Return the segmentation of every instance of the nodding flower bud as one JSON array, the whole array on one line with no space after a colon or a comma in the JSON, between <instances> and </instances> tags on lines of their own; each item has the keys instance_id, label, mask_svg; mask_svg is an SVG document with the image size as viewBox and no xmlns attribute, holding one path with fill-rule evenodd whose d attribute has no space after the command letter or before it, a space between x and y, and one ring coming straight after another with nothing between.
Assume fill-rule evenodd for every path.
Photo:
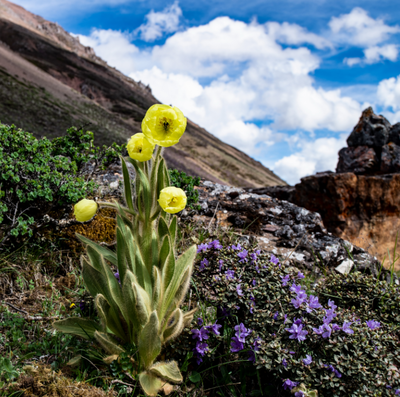
<instances>
[{"instance_id":1,"label":"nodding flower bud","mask_svg":"<svg viewBox=\"0 0 400 397\"><path fill-rule=\"evenodd\" d=\"M96 214L98 207L97 203L93 200L83 199L76 204L75 203L74 210L74 215L77 221L81 222L85 222L91 219Z\"/></svg>"}]
</instances>

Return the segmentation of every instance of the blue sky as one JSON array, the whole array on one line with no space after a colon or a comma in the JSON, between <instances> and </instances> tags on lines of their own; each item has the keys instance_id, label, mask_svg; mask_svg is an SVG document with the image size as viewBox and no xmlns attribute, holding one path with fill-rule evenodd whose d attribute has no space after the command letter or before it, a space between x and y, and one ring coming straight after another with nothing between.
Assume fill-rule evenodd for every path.
<instances>
[{"instance_id":1,"label":"blue sky","mask_svg":"<svg viewBox=\"0 0 400 397\"><path fill-rule=\"evenodd\" d=\"M150 85L156 98L164 103L176 105L192 120L222 140L240 149L261 162L291 184L298 183L301 177L336 168L338 150L346 145L346 140L364 108L371 105L377 113L383 114L393 123L400 121L400 70L399 66L400 10L393 0L368 1L280 0L181 1L137 0L58 0L56 7L53 0L16 0L17 4L47 19L58 23L68 31L78 36L83 44L93 47L98 55L128 76Z\"/></svg>"}]
</instances>

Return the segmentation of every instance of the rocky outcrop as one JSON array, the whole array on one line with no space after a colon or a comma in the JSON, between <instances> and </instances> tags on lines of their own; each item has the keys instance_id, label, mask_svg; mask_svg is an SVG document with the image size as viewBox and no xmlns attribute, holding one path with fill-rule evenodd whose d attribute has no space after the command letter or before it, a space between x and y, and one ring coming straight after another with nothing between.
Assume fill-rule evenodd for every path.
<instances>
[{"instance_id":1,"label":"rocky outcrop","mask_svg":"<svg viewBox=\"0 0 400 397\"><path fill-rule=\"evenodd\" d=\"M354 244L364 249L381 260L386 256L386 266L390 265L387 256L388 249L392 260L396 237L400 227L400 122L392 126L383 116L374 115L372 108L368 108L363 112L359 122L354 128L347 141L349 146L339 151L339 159L336 172L321 172L301 179L301 183L297 184L293 187L285 186L278 186L247 190L252 193L267 194L282 200L287 200L297 205L319 213L327 230L336 236L350 241ZM396 262L395 269L400 270L400 263Z\"/></svg>"},{"instance_id":2,"label":"rocky outcrop","mask_svg":"<svg viewBox=\"0 0 400 397\"><path fill-rule=\"evenodd\" d=\"M182 215L183 219L192 217L196 222L200 222L211 230L219 226L234 228L243 241L257 242L259 248L267 252L272 253L281 258L281 264L287 260L287 264L319 273L326 271L337 271L344 273L350 270L353 266L360 270L377 275L381 265L377 259L360 247L330 233L325 228L319 213L313 212L289 202L277 199L265 194L250 193L243 189L230 187L206 181L199 186L201 211L194 215L184 211ZM384 272L384 277L390 277L389 273Z\"/></svg>"},{"instance_id":3,"label":"rocky outcrop","mask_svg":"<svg viewBox=\"0 0 400 397\"><path fill-rule=\"evenodd\" d=\"M337 173L353 172L358 175L375 175L400 172L400 122L392 126L384 116L374 114L373 109L369 106L362 114L358 123L354 128L347 140L348 147L344 148L339 151L339 159L336 170Z\"/></svg>"}]
</instances>

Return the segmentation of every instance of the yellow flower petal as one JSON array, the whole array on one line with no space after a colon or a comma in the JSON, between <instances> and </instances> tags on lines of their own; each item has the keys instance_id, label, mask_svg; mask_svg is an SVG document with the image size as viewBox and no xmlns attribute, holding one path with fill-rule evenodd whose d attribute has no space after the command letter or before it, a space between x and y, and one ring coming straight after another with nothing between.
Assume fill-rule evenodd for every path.
<instances>
[{"instance_id":1,"label":"yellow flower petal","mask_svg":"<svg viewBox=\"0 0 400 397\"><path fill-rule=\"evenodd\" d=\"M147 139L154 144L164 147L168 147L178 143L186 128L187 120L182 113L177 107L173 107L166 105L155 104L149 108L142 122L142 130Z\"/></svg>"},{"instance_id":2,"label":"yellow flower petal","mask_svg":"<svg viewBox=\"0 0 400 397\"><path fill-rule=\"evenodd\" d=\"M96 202L93 200L83 199L77 203L74 207L74 214L77 221L81 222L85 222L89 220L96 214L98 206Z\"/></svg>"},{"instance_id":3,"label":"yellow flower petal","mask_svg":"<svg viewBox=\"0 0 400 397\"><path fill-rule=\"evenodd\" d=\"M161 190L160 195L158 201L163 210L168 213L174 214L181 211L185 208L187 200L186 194L182 189L174 187L168 187Z\"/></svg>"},{"instance_id":4,"label":"yellow flower petal","mask_svg":"<svg viewBox=\"0 0 400 397\"><path fill-rule=\"evenodd\" d=\"M133 159L143 162L151 159L154 149L155 145L149 142L143 133L138 133L133 135L127 144L127 148L129 156Z\"/></svg>"}]
</instances>

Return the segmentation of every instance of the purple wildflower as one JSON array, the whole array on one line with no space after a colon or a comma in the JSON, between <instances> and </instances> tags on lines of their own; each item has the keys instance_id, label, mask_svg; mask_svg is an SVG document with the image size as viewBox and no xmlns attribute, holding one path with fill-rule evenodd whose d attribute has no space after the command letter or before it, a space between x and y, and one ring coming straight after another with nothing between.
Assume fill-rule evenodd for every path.
<instances>
[{"instance_id":1,"label":"purple wildflower","mask_svg":"<svg viewBox=\"0 0 400 397\"><path fill-rule=\"evenodd\" d=\"M286 359L283 359L282 361L282 365L286 368L288 364L287 363Z\"/></svg>"},{"instance_id":2,"label":"purple wildflower","mask_svg":"<svg viewBox=\"0 0 400 397\"><path fill-rule=\"evenodd\" d=\"M304 397L304 392L300 391L296 391L298 392L295 392L294 396L297 397Z\"/></svg>"},{"instance_id":3,"label":"purple wildflower","mask_svg":"<svg viewBox=\"0 0 400 397\"><path fill-rule=\"evenodd\" d=\"M331 328L328 324L324 324L323 326L325 330L325 331L322 335L323 338L327 338L331 336L332 329Z\"/></svg>"},{"instance_id":4,"label":"purple wildflower","mask_svg":"<svg viewBox=\"0 0 400 397\"><path fill-rule=\"evenodd\" d=\"M297 277L300 279L306 278L305 277L303 273L299 271Z\"/></svg>"},{"instance_id":5,"label":"purple wildflower","mask_svg":"<svg viewBox=\"0 0 400 397\"><path fill-rule=\"evenodd\" d=\"M336 377L341 378L342 376L342 375L338 370L333 367L333 365L329 365L328 368L330 371L334 373Z\"/></svg>"},{"instance_id":6,"label":"purple wildflower","mask_svg":"<svg viewBox=\"0 0 400 397\"><path fill-rule=\"evenodd\" d=\"M374 320L370 320L366 322L367 326L372 330L374 330L380 327L380 322Z\"/></svg>"},{"instance_id":7,"label":"purple wildflower","mask_svg":"<svg viewBox=\"0 0 400 397\"><path fill-rule=\"evenodd\" d=\"M335 331L340 331L341 329L341 328L338 324L334 323L332 325L331 323L332 330Z\"/></svg>"},{"instance_id":8,"label":"purple wildflower","mask_svg":"<svg viewBox=\"0 0 400 397\"><path fill-rule=\"evenodd\" d=\"M234 250L241 250L242 248L240 244L240 243L236 246L234 245L233 244L231 248Z\"/></svg>"},{"instance_id":9,"label":"purple wildflower","mask_svg":"<svg viewBox=\"0 0 400 397\"><path fill-rule=\"evenodd\" d=\"M256 281L254 278L252 281L252 285L255 286L256 286Z\"/></svg>"},{"instance_id":10,"label":"purple wildflower","mask_svg":"<svg viewBox=\"0 0 400 397\"><path fill-rule=\"evenodd\" d=\"M310 355L306 355L306 358L302 360L305 365L310 365L312 361L312 356Z\"/></svg>"},{"instance_id":11,"label":"purple wildflower","mask_svg":"<svg viewBox=\"0 0 400 397\"><path fill-rule=\"evenodd\" d=\"M209 332L207 328L203 327L201 327L200 330L196 329L192 329L191 332L193 334L192 337L194 339L199 339L200 342L209 338L208 335Z\"/></svg>"},{"instance_id":12,"label":"purple wildflower","mask_svg":"<svg viewBox=\"0 0 400 397\"><path fill-rule=\"evenodd\" d=\"M196 352L202 355L208 350L208 346L207 343L201 343L198 341L196 342L196 346L195 348Z\"/></svg>"},{"instance_id":13,"label":"purple wildflower","mask_svg":"<svg viewBox=\"0 0 400 397\"><path fill-rule=\"evenodd\" d=\"M227 279L234 279L234 270L228 270L225 272L226 278Z\"/></svg>"},{"instance_id":14,"label":"purple wildflower","mask_svg":"<svg viewBox=\"0 0 400 397\"><path fill-rule=\"evenodd\" d=\"M214 324L207 326L207 329L211 330L211 332L213 332L216 336L220 335L219 328L223 327L221 326L223 325L217 324L217 322L214 323Z\"/></svg>"},{"instance_id":15,"label":"purple wildflower","mask_svg":"<svg viewBox=\"0 0 400 397\"><path fill-rule=\"evenodd\" d=\"M290 291L295 293L298 294L302 291L302 289L301 285L296 285L294 282L290 288Z\"/></svg>"},{"instance_id":16,"label":"purple wildflower","mask_svg":"<svg viewBox=\"0 0 400 397\"><path fill-rule=\"evenodd\" d=\"M318 328L313 328L313 331L317 334L321 335L324 331L324 325L322 325Z\"/></svg>"},{"instance_id":17,"label":"purple wildflower","mask_svg":"<svg viewBox=\"0 0 400 397\"><path fill-rule=\"evenodd\" d=\"M319 303L318 299L319 298L312 295L309 296L309 302L308 300L306 311L309 313L311 313L313 310L321 308L323 306Z\"/></svg>"},{"instance_id":18,"label":"purple wildflower","mask_svg":"<svg viewBox=\"0 0 400 397\"><path fill-rule=\"evenodd\" d=\"M219 260L218 264L219 262L219 271L221 272L224 261L223 260Z\"/></svg>"},{"instance_id":19,"label":"purple wildflower","mask_svg":"<svg viewBox=\"0 0 400 397\"><path fill-rule=\"evenodd\" d=\"M230 351L234 353L234 352L238 352L242 350L243 350L244 346L242 342L241 342L237 336L231 338L231 347Z\"/></svg>"},{"instance_id":20,"label":"purple wildflower","mask_svg":"<svg viewBox=\"0 0 400 397\"><path fill-rule=\"evenodd\" d=\"M241 284L238 284L236 287L236 291L239 296L243 296L243 292L241 288Z\"/></svg>"},{"instance_id":21,"label":"purple wildflower","mask_svg":"<svg viewBox=\"0 0 400 397\"><path fill-rule=\"evenodd\" d=\"M293 323L291 328L286 328L284 329L291 333L292 334L288 337L291 339L296 339L300 342L305 340L308 333L308 331L302 330L303 326L303 324L298 325Z\"/></svg>"},{"instance_id":22,"label":"purple wildflower","mask_svg":"<svg viewBox=\"0 0 400 397\"><path fill-rule=\"evenodd\" d=\"M199 271L200 269L200 271L204 270L205 267L209 265L209 260L208 262L207 258L204 258L200 263Z\"/></svg>"},{"instance_id":23,"label":"purple wildflower","mask_svg":"<svg viewBox=\"0 0 400 397\"><path fill-rule=\"evenodd\" d=\"M289 379L286 379L283 384L282 387L283 385L284 390L289 390L287 389L291 390L294 387L298 385L298 382L293 382Z\"/></svg>"},{"instance_id":24,"label":"purple wildflower","mask_svg":"<svg viewBox=\"0 0 400 397\"><path fill-rule=\"evenodd\" d=\"M251 253L250 256L251 260L255 262L257 259L257 255L255 253Z\"/></svg>"},{"instance_id":25,"label":"purple wildflower","mask_svg":"<svg viewBox=\"0 0 400 397\"><path fill-rule=\"evenodd\" d=\"M277 258L273 255L271 255L270 262L274 263L276 266L279 262L279 259Z\"/></svg>"},{"instance_id":26,"label":"purple wildflower","mask_svg":"<svg viewBox=\"0 0 400 397\"><path fill-rule=\"evenodd\" d=\"M395 395L400 395L400 389L396 389L395 391Z\"/></svg>"},{"instance_id":27,"label":"purple wildflower","mask_svg":"<svg viewBox=\"0 0 400 397\"><path fill-rule=\"evenodd\" d=\"M119 272L115 272L117 273L114 273L114 275L120 284L121 284Z\"/></svg>"},{"instance_id":28,"label":"purple wildflower","mask_svg":"<svg viewBox=\"0 0 400 397\"><path fill-rule=\"evenodd\" d=\"M285 314L284 317L284 324L285 324L287 320L287 316L289 315Z\"/></svg>"},{"instance_id":29,"label":"purple wildflower","mask_svg":"<svg viewBox=\"0 0 400 397\"><path fill-rule=\"evenodd\" d=\"M210 244L209 242L209 246L213 247L215 249L219 250L223 248L223 247L219 241L220 240L216 240L212 241Z\"/></svg>"},{"instance_id":30,"label":"purple wildflower","mask_svg":"<svg viewBox=\"0 0 400 397\"><path fill-rule=\"evenodd\" d=\"M240 252L239 251L238 256L241 260L238 262L242 262L247 261L246 256L247 258L248 252L246 249L242 249L244 250Z\"/></svg>"},{"instance_id":31,"label":"purple wildflower","mask_svg":"<svg viewBox=\"0 0 400 397\"><path fill-rule=\"evenodd\" d=\"M297 295L296 299L292 299L291 302L296 309L299 309L301 305L305 302L305 298L303 298L298 295Z\"/></svg>"},{"instance_id":32,"label":"purple wildflower","mask_svg":"<svg viewBox=\"0 0 400 397\"><path fill-rule=\"evenodd\" d=\"M209 245L207 244L202 243L198 246L197 253L204 252L209 248Z\"/></svg>"},{"instance_id":33,"label":"purple wildflower","mask_svg":"<svg viewBox=\"0 0 400 397\"><path fill-rule=\"evenodd\" d=\"M252 331L248 329L247 330L242 322L240 325L236 325L234 328L236 332L235 333L235 334L239 341L243 342L243 343L245 342L245 338L250 335Z\"/></svg>"},{"instance_id":34,"label":"purple wildflower","mask_svg":"<svg viewBox=\"0 0 400 397\"><path fill-rule=\"evenodd\" d=\"M337 307L334 302L334 301L329 299L328 302L328 306L334 311Z\"/></svg>"},{"instance_id":35,"label":"purple wildflower","mask_svg":"<svg viewBox=\"0 0 400 397\"><path fill-rule=\"evenodd\" d=\"M258 256L259 254L260 256L261 251L260 250L256 250L255 254Z\"/></svg>"},{"instance_id":36,"label":"purple wildflower","mask_svg":"<svg viewBox=\"0 0 400 397\"><path fill-rule=\"evenodd\" d=\"M290 276L288 275L284 276L280 276L282 280L282 286L286 286L289 280Z\"/></svg>"},{"instance_id":37,"label":"purple wildflower","mask_svg":"<svg viewBox=\"0 0 400 397\"><path fill-rule=\"evenodd\" d=\"M202 318L198 318L197 320L197 324L198 326L202 326L203 324L203 319Z\"/></svg>"},{"instance_id":38,"label":"purple wildflower","mask_svg":"<svg viewBox=\"0 0 400 397\"><path fill-rule=\"evenodd\" d=\"M81 311L84 311L85 307L85 301L83 300L81 300L79 306Z\"/></svg>"},{"instance_id":39,"label":"purple wildflower","mask_svg":"<svg viewBox=\"0 0 400 397\"><path fill-rule=\"evenodd\" d=\"M278 320L277 319L279 315L279 312L278 311L276 312L275 313L273 317L274 320Z\"/></svg>"},{"instance_id":40,"label":"purple wildflower","mask_svg":"<svg viewBox=\"0 0 400 397\"><path fill-rule=\"evenodd\" d=\"M248 361L255 363L256 361L255 352L253 350L249 350L248 353Z\"/></svg>"}]
</instances>

